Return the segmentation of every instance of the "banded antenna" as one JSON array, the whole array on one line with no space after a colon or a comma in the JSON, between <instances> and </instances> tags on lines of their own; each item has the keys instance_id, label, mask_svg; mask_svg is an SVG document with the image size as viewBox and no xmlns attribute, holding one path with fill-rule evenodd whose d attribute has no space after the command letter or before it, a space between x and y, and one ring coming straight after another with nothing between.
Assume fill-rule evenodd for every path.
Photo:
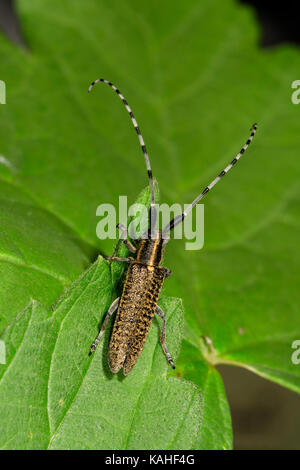
<instances>
[{"instance_id":1,"label":"banded antenna","mask_svg":"<svg viewBox=\"0 0 300 470\"><path fill-rule=\"evenodd\" d=\"M146 147L144 140L137 122L131 109L127 101L121 93L120 90L109 81L102 78L99 78L91 83L89 87L88 92L90 93L94 85L100 82L102 82L110 86L117 94L122 101L126 109L130 116L133 125L137 133L141 148L145 159L149 181L151 193L150 220L150 227L155 227L156 215L155 205L154 186L152 172L149 156Z\"/></svg>"},{"instance_id":2,"label":"banded antenna","mask_svg":"<svg viewBox=\"0 0 300 470\"><path fill-rule=\"evenodd\" d=\"M175 217L165 226L162 232L162 238L165 238L165 242L169 241L169 237L167 238L164 236L167 234L172 230L173 230L176 225L180 224L183 220L194 207L220 180L224 176L228 173L228 172L235 164L240 158L252 141L257 129L257 124L255 123L251 128L251 133L248 139L245 144L240 151L227 167L201 192L187 208L182 214Z\"/></svg>"}]
</instances>

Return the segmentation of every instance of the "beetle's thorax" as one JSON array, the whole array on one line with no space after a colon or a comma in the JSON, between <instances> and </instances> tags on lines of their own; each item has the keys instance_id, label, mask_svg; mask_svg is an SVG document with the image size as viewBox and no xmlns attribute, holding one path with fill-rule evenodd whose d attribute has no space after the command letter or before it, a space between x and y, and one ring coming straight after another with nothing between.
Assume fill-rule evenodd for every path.
<instances>
[{"instance_id":1,"label":"beetle's thorax","mask_svg":"<svg viewBox=\"0 0 300 470\"><path fill-rule=\"evenodd\" d=\"M164 240L162 239L162 235L160 231L154 234L151 238L146 239L142 239L139 243L136 260L144 264L151 266L160 266L163 256L163 252Z\"/></svg>"}]
</instances>

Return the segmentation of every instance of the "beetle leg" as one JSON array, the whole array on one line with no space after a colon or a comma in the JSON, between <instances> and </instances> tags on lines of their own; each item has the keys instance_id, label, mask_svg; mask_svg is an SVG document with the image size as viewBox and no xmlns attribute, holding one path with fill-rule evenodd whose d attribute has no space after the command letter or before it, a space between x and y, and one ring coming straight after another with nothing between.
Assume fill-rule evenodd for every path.
<instances>
[{"instance_id":1,"label":"beetle leg","mask_svg":"<svg viewBox=\"0 0 300 470\"><path fill-rule=\"evenodd\" d=\"M169 269L167 268L163 268L165 269L165 278L167 278L171 276L172 275L172 271Z\"/></svg>"},{"instance_id":2,"label":"beetle leg","mask_svg":"<svg viewBox=\"0 0 300 470\"><path fill-rule=\"evenodd\" d=\"M124 239L123 242L128 250L132 253L136 253L137 249L136 248L133 244L132 242L127 239Z\"/></svg>"},{"instance_id":3,"label":"beetle leg","mask_svg":"<svg viewBox=\"0 0 300 470\"><path fill-rule=\"evenodd\" d=\"M136 253L137 249L132 242L127 239L128 235L128 233L127 229L124 225L120 224L117 224L117 228L121 231L121 238L127 249L132 253Z\"/></svg>"},{"instance_id":4,"label":"beetle leg","mask_svg":"<svg viewBox=\"0 0 300 470\"><path fill-rule=\"evenodd\" d=\"M175 369L175 365L169 352L166 343L166 318L164 313L160 307L156 305L156 314L163 320L163 324L161 332L160 339L163 350L168 362L171 366L174 370Z\"/></svg>"},{"instance_id":5,"label":"beetle leg","mask_svg":"<svg viewBox=\"0 0 300 470\"><path fill-rule=\"evenodd\" d=\"M130 262L135 259L133 257L119 258L121 257L111 256L104 256L104 260L105 258L108 261L128 262Z\"/></svg>"},{"instance_id":6,"label":"beetle leg","mask_svg":"<svg viewBox=\"0 0 300 470\"><path fill-rule=\"evenodd\" d=\"M108 322L110 318L115 312L117 309L119 305L120 299L120 297L119 297L113 301L106 315L104 320L100 331L96 339L92 345L89 352L90 356L96 348L102 337L107 326Z\"/></svg>"}]
</instances>

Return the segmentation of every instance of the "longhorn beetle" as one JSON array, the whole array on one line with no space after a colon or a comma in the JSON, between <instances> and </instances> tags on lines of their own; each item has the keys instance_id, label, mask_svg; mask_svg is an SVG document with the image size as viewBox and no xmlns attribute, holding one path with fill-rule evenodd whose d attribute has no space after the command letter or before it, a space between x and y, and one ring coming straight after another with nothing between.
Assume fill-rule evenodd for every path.
<instances>
[{"instance_id":1,"label":"longhorn beetle","mask_svg":"<svg viewBox=\"0 0 300 470\"><path fill-rule=\"evenodd\" d=\"M137 134L146 164L151 192L150 221L150 228L141 239L132 242L127 239L127 229L118 223L117 227L122 233L121 237L128 250L137 256L124 258L116 257L105 257L110 261L129 262L121 296L113 301L105 317L100 333L91 347L89 355L95 350L105 330L111 316L117 311L109 346L108 361L110 369L113 373L117 373L122 367L124 375L128 375L132 369L142 351L155 313L163 320L162 328L160 337L162 348L169 364L174 370L175 366L166 344L166 317L157 303L164 280L172 274L170 270L161 265L165 246L169 240L169 233L176 225L180 224L190 211L235 164L240 158L251 142L257 130L257 123L252 126L250 136L240 151L227 167L200 193L181 215L175 217L164 227L162 231L152 230L156 218L153 177L149 158L141 132L133 113L126 100L119 90L110 81L100 78L91 83L88 91L90 92L95 84L102 82L108 85L114 90L125 105Z\"/></svg>"}]
</instances>

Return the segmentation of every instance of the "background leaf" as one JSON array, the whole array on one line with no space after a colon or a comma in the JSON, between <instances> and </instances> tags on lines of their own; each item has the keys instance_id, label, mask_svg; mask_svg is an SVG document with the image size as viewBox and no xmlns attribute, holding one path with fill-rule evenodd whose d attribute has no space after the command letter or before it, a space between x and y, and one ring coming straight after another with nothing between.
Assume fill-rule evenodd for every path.
<instances>
[{"instance_id":1,"label":"background leaf","mask_svg":"<svg viewBox=\"0 0 300 470\"><path fill-rule=\"evenodd\" d=\"M155 320L145 347L140 359L131 374L126 379L122 373L113 375L107 366L107 335L92 357L87 356L91 343L98 332L99 317L103 317L111 300L112 291L109 264L100 258L95 264L90 267L57 304L53 314L34 301L18 317L14 324L7 331L5 337L7 348L7 366L1 366L0 391L0 446L4 448L118 449L190 449L196 446L199 427L201 422L201 395L199 389L191 383L171 377L166 377L168 366L158 341L158 322ZM175 358L178 354L181 340L183 313L181 302L176 299L164 299L159 303L168 314L168 332L170 349Z\"/></svg>"},{"instance_id":2,"label":"background leaf","mask_svg":"<svg viewBox=\"0 0 300 470\"><path fill-rule=\"evenodd\" d=\"M36 233L33 239L33 253L27 253L27 267L37 264L45 270L47 276L24 278L24 272L2 263L4 301L1 307L2 324L6 324L32 296L48 304L71 282L95 255L96 249L111 254L114 241L100 241L95 237L96 207L103 202L117 203L119 194L127 194L131 202L146 180L145 167L134 131L120 102L108 87L98 86L89 97L86 88L97 77L104 76L117 84L134 110L148 146L154 173L160 182L161 202L190 202L236 154L248 136L248 129L255 120L259 123L259 131L245 157L205 200L205 248L199 252L185 251L183 241L174 241L168 245L165 263L175 274L165 283L165 294L183 298L186 306L185 346L196 348L210 366L225 363L240 365L296 391L300 392L300 369L291 362L291 343L300 336L298 287L299 281L299 150L298 107L291 102L291 82L298 78L300 59L298 49L286 45L267 52L257 49L258 30L251 11L231 0L217 2L190 0L186 2L139 2L135 0L118 2L68 0L64 2L53 1L20 0L18 4L24 31L30 52L19 49L0 38L1 78L7 83L7 104L0 109L0 179L9 189L8 207L12 207L14 191L24 193L39 214L36 220L40 229L58 224L64 240L58 253L63 265L58 267L54 254L45 258L41 252L42 241L52 254L57 242ZM13 233L14 245L3 236L1 245L4 260L18 257ZM212 339L212 349L204 345L202 334ZM25 215L24 227L31 226Z\"/></svg>"}]
</instances>

